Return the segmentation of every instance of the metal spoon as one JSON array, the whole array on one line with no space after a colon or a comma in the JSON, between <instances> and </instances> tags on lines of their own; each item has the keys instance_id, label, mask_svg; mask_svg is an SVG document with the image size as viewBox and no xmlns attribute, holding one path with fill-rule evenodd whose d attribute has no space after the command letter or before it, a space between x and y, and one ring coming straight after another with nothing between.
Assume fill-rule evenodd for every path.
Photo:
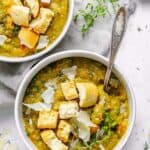
<instances>
[{"instance_id":1,"label":"metal spoon","mask_svg":"<svg viewBox=\"0 0 150 150\"><path fill-rule=\"evenodd\" d=\"M108 85L112 69L115 59L117 53L121 42L125 32L126 27L127 13L125 8L123 7L121 7L118 11L113 24L112 35L111 40L110 53L109 64L108 64L106 73L104 81L104 90L107 91L108 91Z\"/></svg>"}]
</instances>

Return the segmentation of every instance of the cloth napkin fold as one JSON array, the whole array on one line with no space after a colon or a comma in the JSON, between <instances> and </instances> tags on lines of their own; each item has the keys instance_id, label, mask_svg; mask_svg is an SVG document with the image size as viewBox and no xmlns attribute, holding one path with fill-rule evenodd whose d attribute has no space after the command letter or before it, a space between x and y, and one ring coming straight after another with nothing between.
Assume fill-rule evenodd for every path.
<instances>
[{"instance_id":1,"label":"cloth napkin fold","mask_svg":"<svg viewBox=\"0 0 150 150\"><path fill-rule=\"evenodd\" d=\"M86 36L82 36L79 26L80 22L80 20L77 25L76 23L72 22L71 26L67 34L60 44L50 53L47 55L67 49L83 49L96 52L100 54L105 55L108 53L109 46L111 34L112 25L114 14L113 16L109 16L105 18L106 19L101 18L101 21L97 21L92 29L88 32ZM38 62L38 60L34 60L34 61L18 64L0 63L0 95L1 99L0 100L0 104L4 103L8 103L15 99L15 95L20 84L23 78L33 65ZM135 1L133 0L120 0L121 5L125 5L132 10L134 9ZM83 1L75 0L75 12L83 6L85 4L81 2Z\"/></svg>"}]
</instances>

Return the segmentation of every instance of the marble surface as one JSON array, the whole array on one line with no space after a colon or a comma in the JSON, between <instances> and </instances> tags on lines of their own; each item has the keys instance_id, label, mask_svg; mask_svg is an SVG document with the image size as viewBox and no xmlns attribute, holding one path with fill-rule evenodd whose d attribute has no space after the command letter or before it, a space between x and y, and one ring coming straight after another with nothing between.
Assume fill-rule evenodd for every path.
<instances>
[{"instance_id":1,"label":"marble surface","mask_svg":"<svg viewBox=\"0 0 150 150\"><path fill-rule=\"evenodd\" d=\"M121 67L121 71L126 75L129 81L130 81L134 91L137 105L136 116L136 120L134 128L131 136L123 150L144 150L144 145L145 141L149 141L150 127L150 91L149 93L150 87L150 0L139 0L138 2L138 6L135 14L130 18L127 31L121 46L116 60L116 64ZM16 133L17 133L17 131L15 127L15 122L13 116L12 117L13 111L13 102L8 105L6 105L0 106L1 111L0 116L1 120L0 125L1 123L1 127L5 127L9 125L9 128L13 137L15 138L18 145L21 150L27 150L27 149L24 144L20 141L20 139ZM8 116L7 120L6 116Z\"/></svg>"},{"instance_id":2,"label":"marble surface","mask_svg":"<svg viewBox=\"0 0 150 150\"><path fill-rule=\"evenodd\" d=\"M136 108L136 120L133 132L132 133L131 137L128 142L124 149L125 150L144 150L144 145L145 141L149 141L150 139L150 135L149 137L150 131L150 91L149 93L150 87L150 19L148 19L150 16L150 1L148 0L139 0L138 2L138 6L135 14L130 19L128 26L128 29L119 52L116 62L121 68L122 66L122 71L124 72L131 83L135 94L137 110Z\"/></svg>"}]
</instances>

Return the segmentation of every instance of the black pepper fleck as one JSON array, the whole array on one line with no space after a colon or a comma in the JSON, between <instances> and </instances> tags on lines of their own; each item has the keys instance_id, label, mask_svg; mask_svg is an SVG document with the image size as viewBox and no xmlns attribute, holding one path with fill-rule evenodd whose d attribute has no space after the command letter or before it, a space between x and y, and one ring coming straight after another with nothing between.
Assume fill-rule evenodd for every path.
<instances>
[{"instance_id":1,"label":"black pepper fleck","mask_svg":"<svg viewBox=\"0 0 150 150\"><path fill-rule=\"evenodd\" d=\"M142 31L143 30L139 27L137 28L138 32Z\"/></svg>"}]
</instances>

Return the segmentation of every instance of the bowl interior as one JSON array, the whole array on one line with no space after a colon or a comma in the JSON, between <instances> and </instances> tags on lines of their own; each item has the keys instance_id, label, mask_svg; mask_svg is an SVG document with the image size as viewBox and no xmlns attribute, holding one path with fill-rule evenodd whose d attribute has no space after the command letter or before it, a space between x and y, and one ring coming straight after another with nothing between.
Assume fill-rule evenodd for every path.
<instances>
[{"instance_id":1,"label":"bowl interior","mask_svg":"<svg viewBox=\"0 0 150 150\"><path fill-rule=\"evenodd\" d=\"M69 28L71 24L73 15L74 6L74 2L73 0L69 0L69 8L68 17L65 25L61 33L56 40L45 49L42 50L42 51L35 54L23 57L12 57L0 56L0 61L4 62L15 63L25 62L28 61L33 60L42 56L48 53L49 52L60 43L63 38L67 32L67 31Z\"/></svg>"},{"instance_id":2,"label":"bowl interior","mask_svg":"<svg viewBox=\"0 0 150 150\"><path fill-rule=\"evenodd\" d=\"M82 57L94 60L103 64L106 66L108 64L108 60L102 56L98 55L98 54L86 51L78 50L69 50L71 51L57 53L50 56L45 59L39 63L33 68L31 70L26 76L22 82L18 91L15 104L15 118L17 127L20 134L23 140L28 147L28 148L32 149L36 149L35 147L26 135L22 122L22 102L26 89L34 76L42 69L49 64L56 61L64 58L73 57ZM113 73L118 77L124 86L128 94L129 99L130 113L128 129L127 129L126 133L114 149L117 150L122 149L123 145L124 146L128 139L130 135L134 124L135 116L135 101L132 89L129 83L124 76L119 70L119 69L115 64L113 68Z\"/></svg>"}]
</instances>

